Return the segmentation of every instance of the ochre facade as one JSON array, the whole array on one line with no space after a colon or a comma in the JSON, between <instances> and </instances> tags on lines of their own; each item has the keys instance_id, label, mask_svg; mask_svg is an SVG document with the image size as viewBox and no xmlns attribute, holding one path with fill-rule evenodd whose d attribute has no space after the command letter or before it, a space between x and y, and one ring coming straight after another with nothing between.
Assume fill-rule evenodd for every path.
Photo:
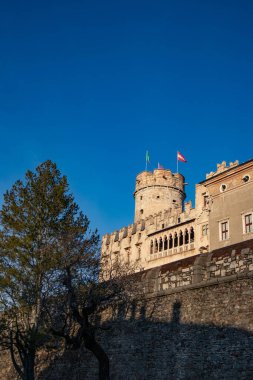
<instances>
[{"instance_id":1,"label":"ochre facade","mask_svg":"<svg viewBox=\"0 0 253 380\"><path fill-rule=\"evenodd\" d=\"M205 253L253 238L253 159L239 165L238 161L232 162L227 166L225 161L217 165L217 171L206 174L206 179L196 185L194 209L191 202L185 202L185 179L180 173L173 174L170 170L157 169L152 172L145 171L137 175L134 195L135 201L135 210L134 223L110 234L103 236L101 258L104 273L116 261L134 264L137 271L149 269L197 255L201 253Z\"/></svg>"}]
</instances>

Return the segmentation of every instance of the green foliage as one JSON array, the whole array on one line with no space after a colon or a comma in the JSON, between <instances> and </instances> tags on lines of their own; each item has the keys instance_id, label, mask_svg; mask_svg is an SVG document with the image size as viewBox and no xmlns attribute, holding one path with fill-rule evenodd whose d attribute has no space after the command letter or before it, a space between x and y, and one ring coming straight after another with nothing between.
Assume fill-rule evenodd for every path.
<instances>
[{"instance_id":1,"label":"green foliage","mask_svg":"<svg viewBox=\"0 0 253 380\"><path fill-rule=\"evenodd\" d=\"M46 161L36 168L35 172L27 171L24 182L18 180L4 196L4 202L0 215L1 228L0 233L0 309L8 322L8 331L12 333L12 340L17 349L17 338L27 350L31 346L34 351L42 344L45 330L45 316L47 305L52 298L61 293L63 285L62 274L65 269L74 265L74 269L78 282L89 283L95 282L98 274L98 237L97 232L89 233L89 219L81 213L69 189L67 178L60 173L55 164L50 161ZM6 343L10 334L1 326L2 342ZM22 357L19 361L22 368Z\"/></svg>"}]
</instances>

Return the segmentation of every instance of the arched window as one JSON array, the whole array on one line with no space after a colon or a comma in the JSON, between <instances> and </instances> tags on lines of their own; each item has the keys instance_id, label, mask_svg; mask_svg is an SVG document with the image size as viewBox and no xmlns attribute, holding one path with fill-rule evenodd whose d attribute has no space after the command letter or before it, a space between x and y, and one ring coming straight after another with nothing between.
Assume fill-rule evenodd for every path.
<instances>
[{"instance_id":1,"label":"arched window","mask_svg":"<svg viewBox=\"0 0 253 380\"><path fill-rule=\"evenodd\" d=\"M157 253L158 251L158 243L156 238L155 240L154 249L154 253Z\"/></svg>"},{"instance_id":2,"label":"arched window","mask_svg":"<svg viewBox=\"0 0 253 380\"><path fill-rule=\"evenodd\" d=\"M150 254L153 254L153 240L151 240L150 247Z\"/></svg>"},{"instance_id":3,"label":"arched window","mask_svg":"<svg viewBox=\"0 0 253 380\"><path fill-rule=\"evenodd\" d=\"M194 242L194 229L192 226L190 229L190 241L191 243Z\"/></svg>"},{"instance_id":4,"label":"arched window","mask_svg":"<svg viewBox=\"0 0 253 380\"><path fill-rule=\"evenodd\" d=\"M183 244L183 234L181 230L180 229L179 236L179 246L182 246Z\"/></svg>"},{"instance_id":5,"label":"arched window","mask_svg":"<svg viewBox=\"0 0 253 380\"><path fill-rule=\"evenodd\" d=\"M185 229L184 238L185 244L188 244L189 242L189 236L188 229Z\"/></svg>"},{"instance_id":6,"label":"arched window","mask_svg":"<svg viewBox=\"0 0 253 380\"><path fill-rule=\"evenodd\" d=\"M161 237L159 240L159 252L162 251L163 247L163 241Z\"/></svg>"},{"instance_id":7,"label":"arched window","mask_svg":"<svg viewBox=\"0 0 253 380\"><path fill-rule=\"evenodd\" d=\"M169 236L169 249L172 249L173 245L173 239L171 233Z\"/></svg>"},{"instance_id":8,"label":"arched window","mask_svg":"<svg viewBox=\"0 0 253 380\"><path fill-rule=\"evenodd\" d=\"M165 236L164 239L164 250L167 250L168 248L168 243L167 236Z\"/></svg>"},{"instance_id":9,"label":"arched window","mask_svg":"<svg viewBox=\"0 0 253 380\"><path fill-rule=\"evenodd\" d=\"M175 231L174 238L174 247L177 247L178 245L178 236L176 232Z\"/></svg>"}]
</instances>

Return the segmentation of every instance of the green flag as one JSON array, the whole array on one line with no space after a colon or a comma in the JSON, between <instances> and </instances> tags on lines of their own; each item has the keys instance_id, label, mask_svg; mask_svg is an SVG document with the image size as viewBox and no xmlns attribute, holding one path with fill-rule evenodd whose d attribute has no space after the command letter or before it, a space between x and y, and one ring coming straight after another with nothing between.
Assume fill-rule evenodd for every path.
<instances>
[{"instance_id":1,"label":"green flag","mask_svg":"<svg viewBox=\"0 0 253 380\"><path fill-rule=\"evenodd\" d=\"M150 158L149 153L150 152L146 151L146 163L150 163Z\"/></svg>"},{"instance_id":2,"label":"green flag","mask_svg":"<svg viewBox=\"0 0 253 380\"><path fill-rule=\"evenodd\" d=\"M145 170L147 171L147 165L150 164L150 158L148 150L146 152L146 166Z\"/></svg>"}]
</instances>

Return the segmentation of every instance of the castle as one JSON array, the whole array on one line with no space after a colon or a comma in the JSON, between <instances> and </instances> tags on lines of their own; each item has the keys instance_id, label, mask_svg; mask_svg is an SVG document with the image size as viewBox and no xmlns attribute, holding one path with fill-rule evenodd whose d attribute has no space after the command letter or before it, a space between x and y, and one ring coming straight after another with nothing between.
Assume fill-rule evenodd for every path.
<instances>
[{"instance_id":1,"label":"castle","mask_svg":"<svg viewBox=\"0 0 253 380\"><path fill-rule=\"evenodd\" d=\"M185 180L183 175L164 169L156 169L152 172L144 171L137 175L134 195L135 201L135 210L134 223L110 234L103 236L102 243L102 265L105 272L111 263L117 260L131 264L136 264L136 270L140 271L157 267L203 253L207 253L248 240L253 239L253 159L241 164L237 161L229 163L228 167L225 161L217 165L217 170L206 175L206 179L196 184L195 197L195 209L190 201L185 203Z\"/></svg>"},{"instance_id":2,"label":"castle","mask_svg":"<svg viewBox=\"0 0 253 380\"><path fill-rule=\"evenodd\" d=\"M205 180L196 185L196 207L192 208L191 202L185 203L184 178L180 173L172 174L170 170L157 169L152 172L144 171L137 176L135 191L135 216L133 224L103 237L102 248L102 275L111 264L118 261L134 264L134 269L142 272L130 278L142 284L141 293L133 294L134 298L123 302L121 298L98 318L102 328L97 331L99 341L110 359L110 366L113 379L159 380L170 379L184 380L189 379L219 379L223 380L240 379L252 379L253 335L253 160L251 160L239 165L238 160L227 166L225 162L217 165L217 171L207 175ZM36 369L40 379L66 380L83 378L93 380L99 377L96 357L85 350L65 350L61 349L41 352L38 358ZM14 379L8 356L2 349L0 353L5 366L0 367L0 379Z\"/></svg>"}]
</instances>

